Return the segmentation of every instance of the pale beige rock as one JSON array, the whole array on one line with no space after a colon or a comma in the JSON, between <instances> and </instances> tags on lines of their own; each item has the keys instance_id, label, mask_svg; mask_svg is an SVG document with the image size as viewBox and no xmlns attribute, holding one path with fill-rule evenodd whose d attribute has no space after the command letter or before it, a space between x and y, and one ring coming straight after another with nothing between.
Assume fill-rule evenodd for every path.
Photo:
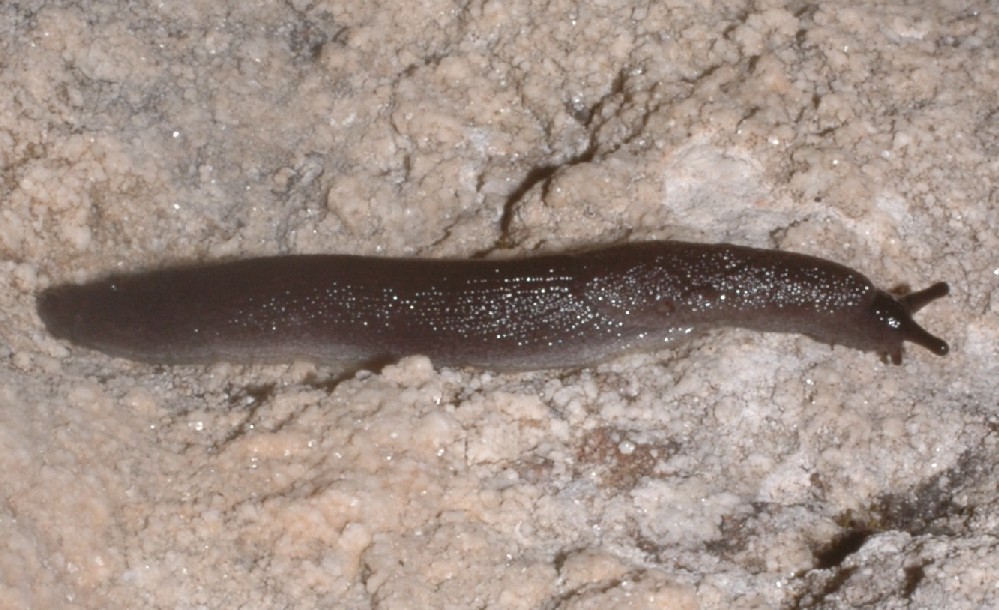
<instances>
[{"instance_id":1,"label":"pale beige rock","mask_svg":"<svg viewBox=\"0 0 999 610\"><path fill-rule=\"evenodd\" d=\"M393 2L329 1L278 3L193 0L147 5L3 3L0 11L0 408L0 606L14 608L550 608L997 607L997 597L999 306L999 164L995 93L999 86L999 16L986 5L831 3L802 8L779 2ZM946 359L913 349L902 367L883 366L874 356L795 337L729 331L710 334L667 353L631 355L585 371L523 373L441 370L420 356L332 383L333 372L308 364L160 368L110 359L50 338L34 313L34 293L50 284L182 260L294 252L337 252L407 255L499 255L643 238L679 238L778 247L825 256L865 271L879 284L950 282L953 295L920 313L920 321L952 343Z\"/></svg>"}]
</instances>

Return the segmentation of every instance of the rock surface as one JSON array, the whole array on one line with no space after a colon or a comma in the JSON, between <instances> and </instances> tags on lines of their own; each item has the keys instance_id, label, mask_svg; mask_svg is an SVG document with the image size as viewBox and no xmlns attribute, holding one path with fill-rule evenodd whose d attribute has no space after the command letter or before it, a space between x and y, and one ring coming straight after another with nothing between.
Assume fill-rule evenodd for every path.
<instances>
[{"instance_id":1,"label":"rock surface","mask_svg":"<svg viewBox=\"0 0 999 610\"><path fill-rule=\"evenodd\" d=\"M999 607L999 316L999 118L999 16L991 3L626 2L249 2L192 0L157 4L16 2L0 5L0 526L0 606L14 608L696 608ZM920 313L920 321L952 344L946 359L913 348L902 367L885 366L877 357L792 336L719 331L666 353L627 356L589 370L500 375L484 371L436 369L422 356L342 379L309 363L263 366L160 367L134 364L63 344L47 335L34 310L34 294L46 285L179 261L292 252L333 252L430 256L497 255L650 237L724 241L807 252L849 264L885 286L949 281L953 295Z\"/></svg>"}]
</instances>

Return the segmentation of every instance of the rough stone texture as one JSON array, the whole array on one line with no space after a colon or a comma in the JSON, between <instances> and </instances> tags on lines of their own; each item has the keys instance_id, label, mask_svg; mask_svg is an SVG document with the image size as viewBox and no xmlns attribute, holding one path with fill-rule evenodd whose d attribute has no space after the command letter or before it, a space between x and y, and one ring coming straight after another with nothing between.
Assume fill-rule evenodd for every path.
<instances>
[{"instance_id":1,"label":"rough stone texture","mask_svg":"<svg viewBox=\"0 0 999 610\"><path fill-rule=\"evenodd\" d=\"M716 0L651 2L373 2L360 1L86 3L25 1L0 4L0 540L0 606L14 608L608 608L998 607L999 577L999 316L999 16L994 2L796 2ZM874 356L791 337L721 331L669 353L629 356L589 370L508 375L434 368L422 357L341 381L311 364L166 368L133 364L62 344L47 335L34 312L34 294L43 286L174 261L285 252L333 252L438 255L497 254L655 237L727 241L814 253L859 268L883 285L950 281L954 294L919 314L922 322L952 343L947 359L910 349L903 367L884 366Z\"/></svg>"}]
</instances>

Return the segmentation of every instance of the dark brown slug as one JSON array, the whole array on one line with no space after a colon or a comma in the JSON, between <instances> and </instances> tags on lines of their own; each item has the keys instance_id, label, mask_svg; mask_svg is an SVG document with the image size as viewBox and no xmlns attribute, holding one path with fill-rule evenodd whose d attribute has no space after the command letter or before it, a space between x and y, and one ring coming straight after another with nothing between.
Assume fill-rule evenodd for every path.
<instances>
[{"instance_id":1,"label":"dark brown slug","mask_svg":"<svg viewBox=\"0 0 999 610\"><path fill-rule=\"evenodd\" d=\"M300 358L355 367L423 353L439 366L469 366L498 370L524 370L587 366L626 351L660 349L693 332L716 327L737 327L769 332L803 333L823 342L878 352L900 365L905 340L943 356L949 345L917 325L911 314L948 293L947 283L937 283L922 291L896 296L874 287L865 276L840 264L807 255L729 245L659 241L622 244L577 252L510 259L413 259L336 255L283 256L210 263L115 276L85 284L55 286L38 295L38 313L52 335L115 356L154 363L271 362Z\"/></svg>"}]
</instances>

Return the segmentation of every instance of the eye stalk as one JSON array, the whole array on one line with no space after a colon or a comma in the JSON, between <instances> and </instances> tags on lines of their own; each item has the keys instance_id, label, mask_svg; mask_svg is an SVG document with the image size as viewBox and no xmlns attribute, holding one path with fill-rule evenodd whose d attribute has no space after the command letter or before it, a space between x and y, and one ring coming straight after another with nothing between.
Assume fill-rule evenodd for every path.
<instances>
[{"instance_id":1,"label":"eye stalk","mask_svg":"<svg viewBox=\"0 0 999 610\"><path fill-rule=\"evenodd\" d=\"M895 365L901 364L903 342L909 341L941 356L946 355L949 351L949 346L945 341L929 333L913 320L912 315L933 301L949 294L949 286L943 282L938 282L923 290L896 296L889 293L879 291L870 307L876 322L880 346L878 351Z\"/></svg>"}]
</instances>

